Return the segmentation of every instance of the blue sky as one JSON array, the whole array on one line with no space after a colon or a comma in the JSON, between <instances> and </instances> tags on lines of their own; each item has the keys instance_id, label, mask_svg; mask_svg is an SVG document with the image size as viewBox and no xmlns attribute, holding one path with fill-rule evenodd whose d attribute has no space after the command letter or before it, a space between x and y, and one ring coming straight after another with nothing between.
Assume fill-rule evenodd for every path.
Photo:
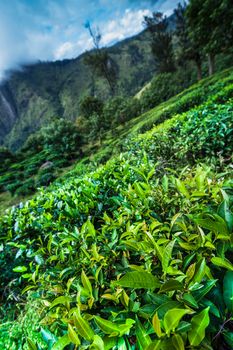
<instances>
[{"instance_id":1,"label":"blue sky","mask_svg":"<svg viewBox=\"0 0 233 350\"><path fill-rule=\"evenodd\" d=\"M22 63L26 63L38 61L59 60L66 58L73 58L92 47L92 43L90 39L87 31L84 27L84 23L89 20L93 26L98 26L102 34L102 44L107 46L132 35L136 34L142 30L142 20L145 15L150 15L152 11L159 10L169 15L176 6L179 0L0 0L0 78L2 78L7 70L18 68Z\"/></svg>"}]
</instances>

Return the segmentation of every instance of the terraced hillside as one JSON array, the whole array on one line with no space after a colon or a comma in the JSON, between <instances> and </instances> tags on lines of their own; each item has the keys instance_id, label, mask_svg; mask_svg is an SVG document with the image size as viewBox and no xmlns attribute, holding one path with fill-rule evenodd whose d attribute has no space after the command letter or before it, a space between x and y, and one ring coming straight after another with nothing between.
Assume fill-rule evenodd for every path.
<instances>
[{"instance_id":1,"label":"terraced hillside","mask_svg":"<svg viewBox=\"0 0 233 350\"><path fill-rule=\"evenodd\" d=\"M0 219L1 241L1 309L0 348L15 350L68 349L138 349L142 350L165 349L232 349L233 280L232 245L233 216L232 211L233 198L232 159L233 137L233 70L231 69L201 82L147 113L131 121L123 129L117 128L115 139L109 137L91 160L78 163L74 169L62 177L46 190L42 190L33 199L9 209Z\"/></svg>"}]
</instances>

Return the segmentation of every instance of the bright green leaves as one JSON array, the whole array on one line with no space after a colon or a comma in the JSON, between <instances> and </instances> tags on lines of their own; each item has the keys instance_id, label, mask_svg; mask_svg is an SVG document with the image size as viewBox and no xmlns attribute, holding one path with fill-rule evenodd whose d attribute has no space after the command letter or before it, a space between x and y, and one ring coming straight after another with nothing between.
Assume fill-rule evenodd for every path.
<instances>
[{"instance_id":1,"label":"bright green leaves","mask_svg":"<svg viewBox=\"0 0 233 350\"><path fill-rule=\"evenodd\" d=\"M52 308L58 305L62 305L68 309L70 308L70 306L71 298L67 296L62 296L60 297L59 297L55 299L53 299L55 300L51 303L50 308Z\"/></svg>"},{"instance_id":2,"label":"bright green leaves","mask_svg":"<svg viewBox=\"0 0 233 350\"><path fill-rule=\"evenodd\" d=\"M137 342L139 346L140 350L147 349L150 345L152 342L150 337L147 333L140 321L137 318L136 325L136 334Z\"/></svg>"},{"instance_id":3,"label":"bright green leaves","mask_svg":"<svg viewBox=\"0 0 233 350\"><path fill-rule=\"evenodd\" d=\"M95 334L94 333L88 322L82 317L80 313L75 313L74 316L74 323L76 327L78 334L82 337L90 342L93 340Z\"/></svg>"},{"instance_id":4,"label":"bright green leaves","mask_svg":"<svg viewBox=\"0 0 233 350\"><path fill-rule=\"evenodd\" d=\"M129 331L135 322L134 320L129 318L127 319L126 320L125 324L120 324L114 323L110 321L104 319L98 316L95 316L95 321L99 328L106 334L107 334L112 337L117 336L121 336L125 334L128 334Z\"/></svg>"},{"instance_id":5,"label":"bright green leaves","mask_svg":"<svg viewBox=\"0 0 233 350\"><path fill-rule=\"evenodd\" d=\"M220 258L221 257L213 257L211 260L212 263L217 266L224 268L228 270L233 271L233 265L229 260Z\"/></svg>"},{"instance_id":6,"label":"bright green leaves","mask_svg":"<svg viewBox=\"0 0 233 350\"><path fill-rule=\"evenodd\" d=\"M77 333L75 331L73 327L69 324L68 325L68 336L71 342L76 345L78 346L81 343Z\"/></svg>"},{"instance_id":7,"label":"bright green leaves","mask_svg":"<svg viewBox=\"0 0 233 350\"><path fill-rule=\"evenodd\" d=\"M52 346L52 350L61 350L65 349L65 347L71 343L69 336L67 334L63 336Z\"/></svg>"},{"instance_id":8,"label":"bright green leaves","mask_svg":"<svg viewBox=\"0 0 233 350\"><path fill-rule=\"evenodd\" d=\"M101 350L106 349L104 342L100 336L96 335L95 335L93 339L93 342L90 347L90 350Z\"/></svg>"},{"instance_id":9,"label":"bright green leaves","mask_svg":"<svg viewBox=\"0 0 233 350\"><path fill-rule=\"evenodd\" d=\"M92 294L92 286L90 282L90 281L86 275L84 271L82 271L81 276L81 280L84 287L89 293L91 296Z\"/></svg>"},{"instance_id":10,"label":"bright green leaves","mask_svg":"<svg viewBox=\"0 0 233 350\"><path fill-rule=\"evenodd\" d=\"M190 198L190 195L185 185L180 179L176 179L176 186L178 190L182 195L188 199Z\"/></svg>"},{"instance_id":11,"label":"bright green leaves","mask_svg":"<svg viewBox=\"0 0 233 350\"><path fill-rule=\"evenodd\" d=\"M169 264L170 260L171 260L172 252L175 242L175 240L174 240L170 242L169 242L167 246L164 248L162 258L162 268L164 273L166 274Z\"/></svg>"},{"instance_id":12,"label":"bright green leaves","mask_svg":"<svg viewBox=\"0 0 233 350\"><path fill-rule=\"evenodd\" d=\"M14 268L13 269L14 272L22 273L27 271L27 267L25 266L18 266Z\"/></svg>"},{"instance_id":13,"label":"bright green leaves","mask_svg":"<svg viewBox=\"0 0 233 350\"><path fill-rule=\"evenodd\" d=\"M176 334L174 335L173 335L172 339L172 343L174 347L174 350L185 350L183 338L180 336L182 335Z\"/></svg>"},{"instance_id":14,"label":"bright green leaves","mask_svg":"<svg viewBox=\"0 0 233 350\"><path fill-rule=\"evenodd\" d=\"M165 316L164 317L164 327L167 335L169 336L171 331L173 331L174 332L179 323L183 316L190 313L191 312L187 309L178 309L174 308L166 312Z\"/></svg>"},{"instance_id":15,"label":"bright green leaves","mask_svg":"<svg viewBox=\"0 0 233 350\"><path fill-rule=\"evenodd\" d=\"M196 265L195 269L195 273L192 279L192 284L196 283L200 283L202 280L206 272L205 267L206 269L206 265L205 258L204 258L199 261L198 262Z\"/></svg>"},{"instance_id":16,"label":"bright green leaves","mask_svg":"<svg viewBox=\"0 0 233 350\"><path fill-rule=\"evenodd\" d=\"M192 328L188 333L188 337L189 341L192 346L198 346L202 341L205 337L205 331L207 327L209 324L209 307L208 307L202 311L198 314L193 317L191 321Z\"/></svg>"},{"instance_id":17,"label":"bright green leaves","mask_svg":"<svg viewBox=\"0 0 233 350\"><path fill-rule=\"evenodd\" d=\"M225 220L220 216L216 214L212 214L204 213L192 219L196 222L194 223L198 224L201 227L215 233L217 239L220 239L229 240L229 232L228 227Z\"/></svg>"},{"instance_id":18,"label":"bright green leaves","mask_svg":"<svg viewBox=\"0 0 233 350\"><path fill-rule=\"evenodd\" d=\"M161 284L157 278L151 274L147 272L142 272L132 271L134 272L129 272L127 273L121 278L117 281L112 282L115 285L119 285L123 287L133 288L136 289L140 288L147 289L152 289L159 288Z\"/></svg>"},{"instance_id":19,"label":"bright green leaves","mask_svg":"<svg viewBox=\"0 0 233 350\"><path fill-rule=\"evenodd\" d=\"M85 291L88 296L89 296L88 303L89 308L92 308L94 301L92 286L90 280L86 275L84 271L82 271L81 276L81 280Z\"/></svg>"},{"instance_id":20,"label":"bright green leaves","mask_svg":"<svg viewBox=\"0 0 233 350\"><path fill-rule=\"evenodd\" d=\"M152 323L154 330L156 334L159 338L162 336L161 325L161 323L158 317L158 316L157 312L156 312L152 319Z\"/></svg>"},{"instance_id":21,"label":"bright green leaves","mask_svg":"<svg viewBox=\"0 0 233 350\"><path fill-rule=\"evenodd\" d=\"M33 341L29 338L27 338L27 343L29 350L37 350L37 347L34 341Z\"/></svg>"}]
</instances>

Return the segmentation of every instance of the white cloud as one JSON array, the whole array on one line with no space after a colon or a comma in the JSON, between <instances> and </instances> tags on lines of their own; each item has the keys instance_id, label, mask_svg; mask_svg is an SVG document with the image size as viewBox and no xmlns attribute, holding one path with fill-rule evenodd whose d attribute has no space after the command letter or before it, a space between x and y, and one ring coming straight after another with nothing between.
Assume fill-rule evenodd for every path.
<instances>
[{"instance_id":1,"label":"white cloud","mask_svg":"<svg viewBox=\"0 0 233 350\"><path fill-rule=\"evenodd\" d=\"M143 28L142 21L143 23L144 16L147 16L151 14L151 11L147 9L134 10L126 9L124 15L118 21L114 20L111 21L107 23L107 24L103 29L103 34L102 41L103 45L108 45L116 41L121 40L129 36L136 34L142 30Z\"/></svg>"},{"instance_id":2,"label":"white cloud","mask_svg":"<svg viewBox=\"0 0 233 350\"><path fill-rule=\"evenodd\" d=\"M56 60L61 60L67 58L74 58L76 57L83 52L92 48L92 41L87 35L82 38L77 41L73 42L68 41L63 43L57 48L55 50L53 54L53 58Z\"/></svg>"}]
</instances>

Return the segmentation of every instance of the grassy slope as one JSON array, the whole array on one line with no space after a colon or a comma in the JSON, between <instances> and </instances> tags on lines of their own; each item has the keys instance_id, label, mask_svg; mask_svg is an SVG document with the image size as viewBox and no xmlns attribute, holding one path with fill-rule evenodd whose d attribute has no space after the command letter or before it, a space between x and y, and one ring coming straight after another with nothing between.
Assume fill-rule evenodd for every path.
<instances>
[{"instance_id":1,"label":"grassy slope","mask_svg":"<svg viewBox=\"0 0 233 350\"><path fill-rule=\"evenodd\" d=\"M125 124L118 127L113 131L106 133L103 144L89 145L90 158L95 161L107 158L112 154L117 153L126 139L134 136L138 134L143 133L147 130L152 130L153 126L159 123L175 114L184 112L208 100L209 96L219 89L219 87L214 85L221 79L223 86L233 83L233 68L230 68L214 75L215 76L206 78L168 100L136 118L132 119Z\"/></svg>"},{"instance_id":2,"label":"grassy slope","mask_svg":"<svg viewBox=\"0 0 233 350\"><path fill-rule=\"evenodd\" d=\"M167 195L167 177L163 178L162 185L154 177L157 155L153 154L150 160L149 151L146 158L143 153L152 148L154 141L153 136L171 127L171 122L159 123L204 102L217 94L227 101L232 94L233 70L231 69L199 83L140 117L133 120L122 129L119 128L115 139L111 134L93 157L93 163L79 163L74 170L66 174L56 183L20 209L15 209L11 215L2 218L1 226L3 234L10 235L16 230L18 238L22 235L22 243L31 247L35 244L30 239L38 236L35 251L40 269L44 269L40 256L46 261L47 269L38 276L42 290L50 289L49 299L68 292L56 289L48 283L49 279L59 280L59 286L66 288L67 278L67 268L77 272L78 279L83 268L89 277L103 259L106 268L103 274L104 282L96 282L103 295L103 286L108 287L111 279L116 279L116 275L108 267L118 265L120 273L124 272L128 263L141 265L147 270L149 266L159 265L153 261L145 261L141 252L145 247L139 247L147 232L155 229L148 226L152 218L157 220L156 211L159 211L160 219L164 224L164 232L172 232L173 221L185 214L189 213L196 215L208 205L213 211L221 200L221 191L224 175L213 175L207 168L194 170L190 167L178 176L185 188L169 173L169 191ZM198 249L197 259L203 252L203 238L197 241L196 228L189 221L189 230L197 242L195 247L185 234L178 232L176 239L183 239L176 256L183 254L182 262L190 253L190 249ZM120 156L116 154L107 164L95 169L96 162L117 153L126 146L129 138L135 138L129 144L129 150ZM215 252L208 234L204 252L208 262ZM40 248L40 243L46 236L51 243L52 252ZM91 253L94 244L99 251L90 262L85 251ZM161 245L166 245L172 237L161 233ZM109 309L114 303L107 297L100 303ZM59 327L54 320L58 316L50 313L50 318L53 319L51 329L56 326L59 338ZM113 319L98 304L96 312ZM25 338L25 330L20 334L20 326L16 323L14 330L18 327L18 337ZM28 334L36 342L35 330L29 329ZM127 233L123 240L116 236L117 229L121 233ZM56 253L59 257L59 263L54 265L53 260ZM179 171L174 163L172 172L176 175ZM164 274L157 268L156 272L163 280ZM125 254L122 255L122 246L129 238L129 241L124 248ZM2 330L8 329L13 324L4 324ZM206 186L204 191L197 190L197 186ZM137 133L143 130L148 130L137 137ZM67 313L63 320L65 324L68 317ZM93 275L88 283L94 283ZM135 237L127 238L133 232ZM95 228L89 223L91 218ZM76 231L73 227L77 227L82 231ZM147 246L151 240L143 242ZM182 121L183 114L177 119ZM104 291L110 294L110 288ZM117 298L116 294L112 294L112 298ZM141 337L136 332L137 340ZM171 229L168 223L172 220ZM146 332L143 327L140 332ZM166 202L167 208L162 207ZM126 293L131 296L127 288Z\"/></svg>"},{"instance_id":3,"label":"grassy slope","mask_svg":"<svg viewBox=\"0 0 233 350\"><path fill-rule=\"evenodd\" d=\"M104 162L110 157L123 149L124 147L125 140L147 130L153 130L153 126L177 113L183 112L207 100L210 94L212 94L217 89L213 86L220 80L222 81L222 85L230 84L233 80L233 69L231 68L216 74L212 77L204 79L200 82L195 84L181 93L140 116L129 121L125 124L120 126L113 131L105 134L102 144L86 145L85 153L90 154L90 156L84 159L73 168L80 169L86 168L84 164L88 164L90 160L95 163ZM18 198L16 197L11 197L8 192L0 194L0 213L3 213L5 209L22 201L24 202L32 196ZM58 172L60 176L67 173L68 169L64 168L61 168ZM31 161L29 158L28 162L29 166Z\"/></svg>"}]
</instances>

